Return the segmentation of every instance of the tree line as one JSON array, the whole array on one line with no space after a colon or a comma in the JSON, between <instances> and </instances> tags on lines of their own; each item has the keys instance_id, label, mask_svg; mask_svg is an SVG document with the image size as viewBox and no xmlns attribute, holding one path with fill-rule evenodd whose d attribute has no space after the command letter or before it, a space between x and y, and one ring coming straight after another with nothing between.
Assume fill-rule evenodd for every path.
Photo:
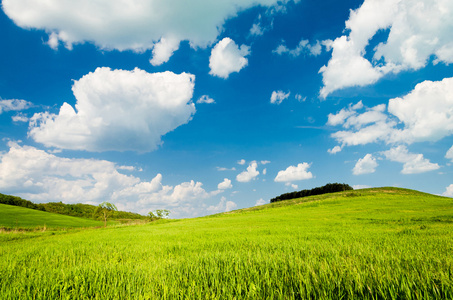
<instances>
[{"instance_id":1,"label":"tree line","mask_svg":"<svg viewBox=\"0 0 453 300\"><path fill-rule=\"evenodd\" d=\"M317 187L312 189L306 190L297 191L283 194L274 198L273 197L270 201L271 203L280 201L306 197L311 196L337 192L349 190L353 190L353 188L347 184L333 183L329 183L321 187Z\"/></svg>"},{"instance_id":2,"label":"tree line","mask_svg":"<svg viewBox=\"0 0 453 300\"><path fill-rule=\"evenodd\" d=\"M0 203L3 204L18 206L38 210L72 216L99 220L100 219L104 220L105 216L98 206L86 204L65 204L61 202L53 202L36 204L28 200L26 200L16 196L5 195L0 193ZM135 213L113 210L108 217L111 219L145 219L148 217Z\"/></svg>"}]
</instances>

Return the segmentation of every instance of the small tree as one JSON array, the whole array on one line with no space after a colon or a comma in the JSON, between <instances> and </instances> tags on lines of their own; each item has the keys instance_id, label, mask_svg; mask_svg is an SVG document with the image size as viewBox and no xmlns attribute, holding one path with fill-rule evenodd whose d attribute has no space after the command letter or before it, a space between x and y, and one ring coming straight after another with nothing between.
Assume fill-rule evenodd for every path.
<instances>
[{"instance_id":1,"label":"small tree","mask_svg":"<svg viewBox=\"0 0 453 300\"><path fill-rule=\"evenodd\" d=\"M96 210L96 213L102 212L104 220L104 227L106 227L107 219L113 212L113 211L117 211L117 207L115 205L108 202L104 202L100 204Z\"/></svg>"},{"instance_id":2,"label":"small tree","mask_svg":"<svg viewBox=\"0 0 453 300\"><path fill-rule=\"evenodd\" d=\"M151 221L160 219L164 218L168 218L168 216L170 213L170 211L165 209L159 209L154 211L150 211L148 214L148 215L151 220Z\"/></svg>"}]
</instances>

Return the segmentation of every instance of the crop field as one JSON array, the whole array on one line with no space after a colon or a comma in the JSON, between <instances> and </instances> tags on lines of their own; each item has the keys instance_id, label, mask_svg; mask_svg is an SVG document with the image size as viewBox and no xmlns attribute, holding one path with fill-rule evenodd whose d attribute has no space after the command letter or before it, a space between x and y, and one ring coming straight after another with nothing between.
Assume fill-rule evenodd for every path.
<instances>
[{"instance_id":1,"label":"crop field","mask_svg":"<svg viewBox=\"0 0 453 300\"><path fill-rule=\"evenodd\" d=\"M25 233L0 244L0 299L453 299L453 199L396 188L382 188L337 193L286 201L202 218L178 220L163 220L142 225L89 229L57 235L35 235L29 239Z\"/></svg>"},{"instance_id":2,"label":"crop field","mask_svg":"<svg viewBox=\"0 0 453 300\"><path fill-rule=\"evenodd\" d=\"M15 229L31 229L36 227L53 229L60 228L92 227L97 226L103 226L103 222L87 219L56 214L10 205L0 204L0 228Z\"/></svg>"}]
</instances>

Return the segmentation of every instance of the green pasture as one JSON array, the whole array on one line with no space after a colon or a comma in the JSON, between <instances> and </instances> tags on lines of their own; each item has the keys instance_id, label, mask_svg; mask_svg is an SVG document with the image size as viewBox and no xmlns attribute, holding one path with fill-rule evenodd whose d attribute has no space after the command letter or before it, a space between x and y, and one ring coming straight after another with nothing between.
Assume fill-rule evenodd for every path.
<instances>
[{"instance_id":1,"label":"green pasture","mask_svg":"<svg viewBox=\"0 0 453 300\"><path fill-rule=\"evenodd\" d=\"M20 229L45 228L49 229L62 228L71 228L86 227L103 226L103 222L87 219L74 217L63 215L40 211L22 207L3 204L0 204L0 228L15 229Z\"/></svg>"},{"instance_id":2,"label":"green pasture","mask_svg":"<svg viewBox=\"0 0 453 300\"><path fill-rule=\"evenodd\" d=\"M279 202L259 207L201 218L180 220L164 220L142 225L90 229L53 236L44 235L36 238L11 240L0 244L0 294L2 299L453 299L453 199L425 194L403 189L383 188L338 193Z\"/></svg>"}]
</instances>

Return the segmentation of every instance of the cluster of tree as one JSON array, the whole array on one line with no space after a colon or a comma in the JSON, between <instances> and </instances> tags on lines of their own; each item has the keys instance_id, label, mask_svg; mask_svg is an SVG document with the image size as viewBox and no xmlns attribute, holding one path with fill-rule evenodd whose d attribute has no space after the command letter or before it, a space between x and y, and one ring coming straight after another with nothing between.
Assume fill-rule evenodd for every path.
<instances>
[{"instance_id":1,"label":"cluster of tree","mask_svg":"<svg viewBox=\"0 0 453 300\"><path fill-rule=\"evenodd\" d=\"M331 183L329 183L324 186L320 187L318 187L308 190L294 191L296 192L286 193L281 195L270 200L271 203L286 200L298 198L301 198L309 196L319 195L329 193L339 192L341 191L352 190L353 188L347 184Z\"/></svg>"},{"instance_id":2,"label":"cluster of tree","mask_svg":"<svg viewBox=\"0 0 453 300\"><path fill-rule=\"evenodd\" d=\"M61 202L53 202L40 204L36 204L30 201L14 196L0 194L0 203L5 204L24 207L28 208L33 209L66 215L78 217L96 219L100 219L104 220L104 213L99 208L99 206L90 205L86 204L65 204ZM136 213L126 212L115 209L109 214L109 218L114 219L146 219L147 217Z\"/></svg>"},{"instance_id":3,"label":"cluster of tree","mask_svg":"<svg viewBox=\"0 0 453 300\"><path fill-rule=\"evenodd\" d=\"M152 221L165 218L168 218L170 211L165 209L157 209L159 210L151 211L148 214L148 216L151 220Z\"/></svg>"}]
</instances>

